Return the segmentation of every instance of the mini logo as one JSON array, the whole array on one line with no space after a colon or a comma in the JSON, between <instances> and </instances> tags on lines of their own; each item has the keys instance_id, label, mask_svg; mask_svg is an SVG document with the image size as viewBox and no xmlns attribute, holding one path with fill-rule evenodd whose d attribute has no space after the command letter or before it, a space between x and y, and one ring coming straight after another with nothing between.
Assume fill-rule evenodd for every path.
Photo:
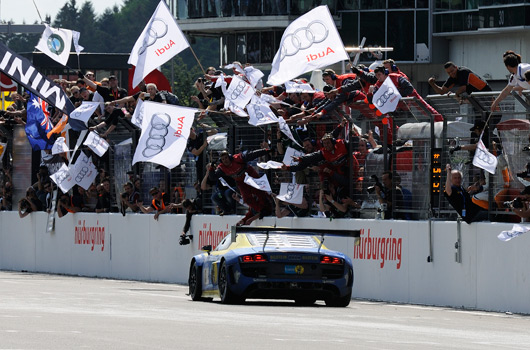
<instances>
[{"instance_id":1,"label":"mini logo","mask_svg":"<svg viewBox=\"0 0 530 350\"><path fill-rule=\"evenodd\" d=\"M48 47L51 52L57 55L62 55L60 54L64 51L65 45L63 39L58 34L53 34L48 37L47 44Z\"/></svg>"}]
</instances>

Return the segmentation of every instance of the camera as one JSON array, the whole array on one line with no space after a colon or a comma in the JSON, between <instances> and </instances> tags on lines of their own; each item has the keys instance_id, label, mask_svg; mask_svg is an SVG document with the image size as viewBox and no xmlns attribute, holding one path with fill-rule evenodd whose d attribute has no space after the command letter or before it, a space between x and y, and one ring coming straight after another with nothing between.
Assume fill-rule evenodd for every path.
<instances>
[{"instance_id":1,"label":"camera","mask_svg":"<svg viewBox=\"0 0 530 350\"><path fill-rule=\"evenodd\" d=\"M191 240L193 239L193 235L181 235L179 241L179 245L186 245L190 244Z\"/></svg>"},{"instance_id":2,"label":"camera","mask_svg":"<svg viewBox=\"0 0 530 350\"><path fill-rule=\"evenodd\" d=\"M198 83L205 83L206 82L205 78L201 77L200 76L197 80Z\"/></svg>"},{"instance_id":3,"label":"camera","mask_svg":"<svg viewBox=\"0 0 530 350\"><path fill-rule=\"evenodd\" d=\"M329 180L327 179L325 179L322 184L322 190L325 195L330 195L331 193L329 187Z\"/></svg>"},{"instance_id":4,"label":"camera","mask_svg":"<svg viewBox=\"0 0 530 350\"><path fill-rule=\"evenodd\" d=\"M150 93L144 93L144 98L149 98L150 97Z\"/></svg>"},{"instance_id":5,"label":"camera","mask_svg":"<svg viewBox=\"0 0 530 350\"><path fill-rule=\"evenodd\" d=\"M507 201L503 203L504 206L510 208L515 209L519 209L524 207L524 204L522 199L518 197L511 201Z\"/></svg>"},{"instance_id":6,"label":"camera","mask_svg":"<svg viewBox=\"0 0 530 350\"><path fill-rule=\"evenodd\" d=\"M376 187L379 187L381 190L383 187L383 186L380 182L377 176L375 175L371 175L370 179L374 182L374 185L368 187L367 190L368 193L371 194L375 191Z\"/></svg>"}]
</instances>

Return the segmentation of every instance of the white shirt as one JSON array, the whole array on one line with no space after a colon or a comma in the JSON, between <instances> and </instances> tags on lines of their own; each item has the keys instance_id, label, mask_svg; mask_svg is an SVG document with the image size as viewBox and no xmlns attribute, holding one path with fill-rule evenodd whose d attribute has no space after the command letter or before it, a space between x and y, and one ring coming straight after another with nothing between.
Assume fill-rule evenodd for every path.
<instances>
[{"instance_id":1,"label":"white shirt","mask_svg":"<svg viewBox=\"0 0 530 350\"><path fill-rule=\"evenodd\" d=\"M521 87L525 90L530 90L530 85L525 79L524 75L526 71L530 70L530 64L526 63L522 63L517 66L517 70L515 74L512 74L509 79L508 85L510 86L517 87L517 86Z\"/></svg>"}]
</instances>

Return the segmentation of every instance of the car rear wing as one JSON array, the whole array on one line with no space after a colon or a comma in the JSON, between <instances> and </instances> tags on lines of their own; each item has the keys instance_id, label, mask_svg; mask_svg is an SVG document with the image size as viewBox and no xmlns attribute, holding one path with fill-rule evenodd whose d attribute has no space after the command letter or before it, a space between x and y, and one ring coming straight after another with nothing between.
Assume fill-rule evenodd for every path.
<instances>
[{"instance_id":1,"label":"car rear wing","mask_svg":"<svg viewBox=\"0 0 530 350\"><path fill-rule=\"evenodd\" d=\"M264 251L270 234L280 234L303 235L321 236L319 250L319 252L324 242L325 236L353 237L357 239L360 237L360 230L333 230L311 229L265 226L232 226L231 231L231 241L235 242L238 233L258 233L265 234L266 238L263 247Z\"/></svg>"}]
</instances>

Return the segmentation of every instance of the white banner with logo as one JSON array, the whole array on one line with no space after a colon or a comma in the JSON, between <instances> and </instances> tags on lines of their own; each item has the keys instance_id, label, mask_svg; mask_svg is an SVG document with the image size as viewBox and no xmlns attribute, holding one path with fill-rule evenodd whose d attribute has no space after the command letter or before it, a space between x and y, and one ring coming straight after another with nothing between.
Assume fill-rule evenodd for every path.
<instances>
[{"instance_id":1,"label":"white banner with logo","mask_svg":"<svg viewBox=\"0 0 530 350\"><path fill-rule=\"evenodd\" d=\"M297 204L301 204L303 200L303 193L304 185L293 183L281 183L280 192L276 198L280 200L288 203Z\"/></svg>"},{"instance_id":2,"label":"white banner with logo","mask_svg":"<svg viewBox=\"0 0 530 350\"><path fill-rule=\"evenodd\" d=\"M496 168L498 161L496 157L488 151L484 144L482 140L480 139L477 146L473 160L473 164L477 167L481 168L490 173L495 175Z\"/></svg>"},{"instance_id":3,"label":"white banner with logo","mask_svg":"<svg viewBox=\"0 0 530 350\"><path fill-rule=\"evenodd\" d=\"M292 158L295 157L299 157L304 155L304 153L295 149L291 147L287 147L286 151L285 152L284 157L282 161L284 165L291 166L299 164Z\"/></svg>"},{"instance_id":4,"label":"white banner with logo","mask_svg":"<svg viewBox=\"0 0 530 350\"><path fill-rule=\"evenodd\" d=\"M243 109L244 109L251 99L255 92L254 88L249 84L237 76L233 76L229 86L225 89L224 85L222 85L224 95L226 100L230 101L235 105Z\"/></svg>"},{"instance_id":5,"label":"white banner with logo","mask_svg":"<svg viewBox=\"0 0 530 350\"><path fill-rule=\"evenodd\" d=\"M266 174L263 175L259 178L254 178L248 175L248 173L245 173L245 177L244 182L250 186L251 186L259 190L267 192L271 192L271 188L267 177Z\"/></svg>"},{"instance_id":6,"label":"white banner with logo","mask_svg":"<svg viewBox=\"0 0 530 350\"><path fill-rule=\"evenodd\" d=\"M283 163L278 162L270 160L271 161L263 162L258 162L257 165L260 168L265 170L272 169L281 169Z\"/></svg>"},{"instance_id":7,"label":"white banner with logo","mask_svg":"<svg viewBox=\"0 0 530 350\"><path fill-rule=\"evenodd\" d=\"M278 119L274 113L267 104L249 103L246 108L249 116L249 120L248 123L254 126L264 125L266 124L277 123Z\"/></svg>"},{"instance_id":8,"label":"white banner with logo","mask_svg":"<svg viewBox=\"0 0 530 350\"><path fill-rule=\"evenodd\" d=\"M373 99L372 102L379 111L383 114L389 113L395 111L399 102L402 97L390 77L387 77L383 83L379 88L373 95Z\"/></svg>"},{"instance_id":9,"label":"white banner with logo","mask_svg":"<svg viewBox=\"0 0 530 350\"><path fill-rule=\"evenodd\" d=\"M156 163L171 169L179 165L183 154L186 149L188 139L190 131L197 109L146 101L143 105L144 113L141 135L133 158L133 165L140 161Z\"/></svg>"},{"instance_id":10,"label":"white banner with logo","mask_svg":"<svg viewBox=\"0 0 530 350\"><path fill-rule=\"evenodd\" d=\"M74 177L71 175L70 170L66 164L63 164L59 170L50 176L50 177L56 184L61 190L64 194L65 193L71 189L75 184Z\"/></svg>"},{"instance_id":11,"label":"white banner with logo","mask_svg":"<svg viewBox=\"0 0 530 350\"><path fill-rule=\"evenodd\" d=\"M86 139L83 144L87 146L95 153L100 157L101 157L105 154L109 147L109 145L107 141L101 137L96 133L97 132L91 131L88 135Z\"/></svg>"},{"instance_id":12,"label":"white banner with logo","mask_svg":"<svg viewBox=\"0 0 530 350\"><path fill-rule=\"evenodd\" d=\"M264 75L264 73L260 70L251 66L249 66L244 68L244 73L250 84L255 89L257 85L260 81L260 80ZM261 83L259 88L262 87Z\"/></svg>"},{"instance_id":13,"label":"white banner with logo","mask_svg":"<svg viewBox=\"0 0 530 350\"><path fill-rule=\"evenodd\" d=\"M80 120L81 121L86 125L87 125L88 121L99 105L100 104L99 102L83 101L82 104L73 111L71 113L69 116L72 119Z\"/></svg>"},{"instance_id":14,"label":"white banner with logo","mask_svg":"<svg viewBox=\"0 0 530 350\"><path fill-rule=\"evenodd\" d=\"M530 231L530 227L529 226L525 226L518 224L514 224L511 230L507 231L502 231L497 237L502 241L508 241L512 239Z\"/></svg>"},{"instance_id":15,"label":"white banner with logo","mask_svg":"<svg viewBox=\"0 0 530 350\"><path fill-rule=\"evenodd\" d=\"M65 66L67 63L70 53L72 41L72 31L65 29L58 29L50 27L48 24L45 24L45 28L40 40L37 45L36 48L54 60Z\"/></svg>"},{"instance_id":16,"label":"white banner with logo","mask_svg":"<svg viewBox=\"0 0 530 350\"><path fill-rule=\"evenodd\" d=\"M296 144L301 147L302 147L294 138L290 129L288 125L283 118L284 117L279 117L279 126L278 126L282 133L284 134Z\"/></svg>"},{"instance_id":17,"label":"white banner with logo","mask_svg":"<svg viewBox=\"0 0 530 350\"><path fill-rule=\"evenodd\" d=\"M326 67L337 62L349 59L332 17L327 6L319 6L293 21L286 29L281 39L279 49L274 58L272 64L272 68L267 81L268 85L280 85L307 72L312 71L321 67Z\"/></svg>"},{"instance_id":18,"label":"white banner with logo","mask_svg":"<svg viewBox=\"0 0 530 350\"><path fill-rule=\"evenodd\" d=\"M74 179L75 183L87 190L94 181L98 173L96 166L93 163L91 157L87 157L82 151L80 155L77 159L76 162L73 166L70 166L70 173Z\"/></svg>"},{"instance_id":19,"label":"white banner with logo","mask_svg":"<svg viewBox=\"0 0 530 350\"><path fill-rule=\"evenodd\" d=\"M67 152L70 150L66 144L66 141L64 137L58 137L54 143L53 147L52 148L52 153L53 155L62 153Z\"/></svg>"},{"instance_id":20,"label":"white banner with logo","mask_svg":"<svg viewBox=\"0 0 530 350\"><path fill-rule=\"evenodd\" d=\"M285 84L286 89L286 93L312 93L316 92L314 90L309 83L297 83L293 81L286 81Z\"/></svg>"},{"instance_id":21,"label":"white banner with logo","mask_svg":"<svg viewBox=\"0 0 530 350\"><path fill-rule=\"evenodd\" d=\"M142 128L142 123L144 114L143 105L144 101L142 99L138 98L135 110L131 118L131 123L132 123L137 126L137 127Z\"/></svg>"},{"instance_id":22,"label":"white banner with logo","mask_svg":"<svg viewBox=\"0 0 530 350\"><path fill-rule=\"evenodd\" d=\"M187 40L172 15L164 0L160 2L148 23L137 40L131 52L128 63L136 66L133 79L133 87L136 87L139 83L147 75L156 68L162 65L189 46Z\"/></svg>"}]
</instances>

